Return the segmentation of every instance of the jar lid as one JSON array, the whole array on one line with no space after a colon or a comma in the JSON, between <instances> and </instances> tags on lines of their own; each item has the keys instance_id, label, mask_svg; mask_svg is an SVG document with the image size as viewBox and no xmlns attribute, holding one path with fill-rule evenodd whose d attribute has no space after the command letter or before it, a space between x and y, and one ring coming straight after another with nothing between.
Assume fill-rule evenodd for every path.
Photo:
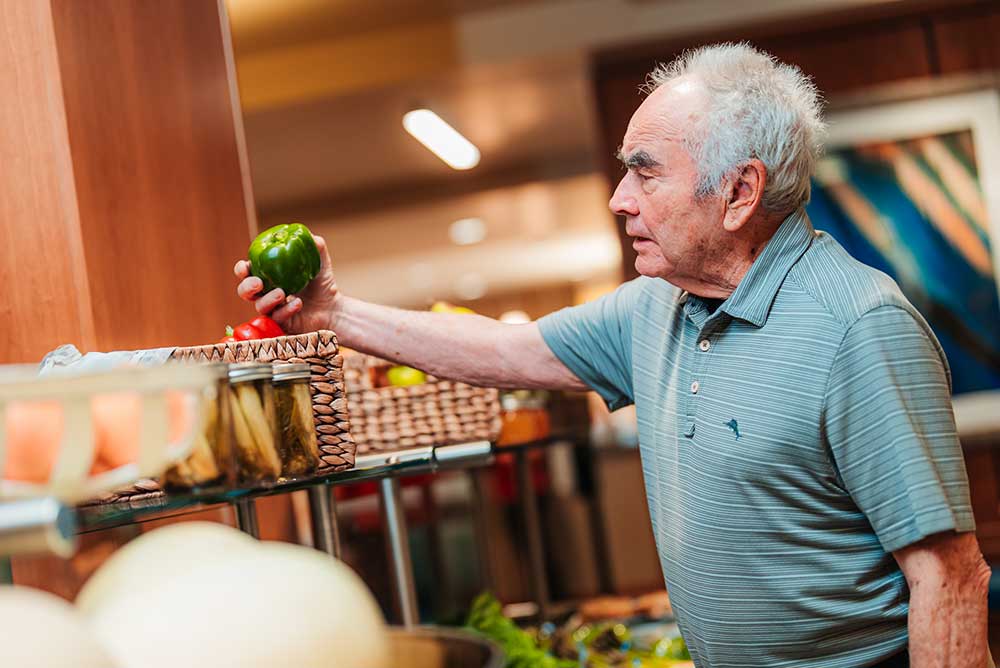
<instances>
[{"instance_id":1,"label":"jar lid","mask_svg":"<svg viewBox=\"0 0 1000 668\"><path fill-rule=\"evenodd\" d=\"M229 381L233 383L262 380L266 380L270 381L272 377L272 366L268 363L241 363L229 365L228 369Z\"/></svg>"},{"instance_id":2,"label":"jar lid","mask_svg":"<svg viewBox=\"0 0 1000 668\"><path fill-rule=\"evenodd\" d=\"M273 365L273 383L280 383L297 380L309 380L311 376L311 370L310 365L303 363L277 363Z\"/></svg>"}]
</instances>

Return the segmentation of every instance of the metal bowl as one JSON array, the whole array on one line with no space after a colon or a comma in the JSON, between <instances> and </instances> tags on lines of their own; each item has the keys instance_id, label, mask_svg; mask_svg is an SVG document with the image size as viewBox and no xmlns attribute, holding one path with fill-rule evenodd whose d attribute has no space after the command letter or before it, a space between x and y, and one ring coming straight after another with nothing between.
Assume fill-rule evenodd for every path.
<instances>
[{"instance_id":1,"label":"metal bowl","mask_svg":"<svg viewBox=\"0 0 1000 668\"><path fill-rule=\"evenodd\" d=\"M390 630L390 639L392 650L392 665L407 668L503 668L505 661L504 653L495 643L472 633L458 629L435 627L420 627L409 630L393 626Z\"/></svg>"}]
</instances>

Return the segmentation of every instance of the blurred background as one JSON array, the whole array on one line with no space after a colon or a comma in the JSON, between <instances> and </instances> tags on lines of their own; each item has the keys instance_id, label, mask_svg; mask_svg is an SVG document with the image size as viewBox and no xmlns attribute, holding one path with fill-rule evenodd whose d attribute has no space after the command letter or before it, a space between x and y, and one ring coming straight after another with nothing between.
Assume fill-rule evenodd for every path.
<instances>
[{"instance_id":1,"label":"blurred background","mask_svg":"<svg viewBox=\"0 0 1000 668\"><path fill-rule=\"evenodd\" d=\"M248 0L113 3L50 0L39 13L0 0L7 22L32 27L0 57L20 107L0 110L1 154L46 156L17 172L21 190L0 190L0 232L45 249L45 263L65 271L40 275L37 260L0 243L0 277L29 285L0 306L13 325L2 330L4 362L32 361L62 342L93 350L209 343L245 315L230 270L257 231L294 219L327 238L342 291L360 298L419 310L443 300L506 320L522 321L598 297L635 275L632 249L606 203L622 172L614 156L648 71L689 48L720 41L746 40L809 73L824 94L835 131L809 213L859 258L892 274L933 325L949 353L981 544L989 561L1000 564L1000 440L995 419L1000 383L1000 309L997 304L1000 161L1000 2L979 0ZM423 617L436 620L458 619L477 590L491 589L519 615L602 595L636 595L663 587L646 513L633 418L627 409L611 415L591 396L520 395L505 398L508 444L557 435L557 445L499 457L493 469L416 481L404 487ZM337 488L345 554L393 613L377 504L369 488ZM14 579L72 596L81 581L117 545L154 524L91 534L73 561L16 559ZM311 541L293 497L259 500L263 537ZM518 493L516 456L529 458L532 494L540 500L543 588L526 552L531 520ZM414 110L429 110L438 118L408 131L403 119ZM430 150L436 126L456 152L442 157ZM211 510L214 517L232 522L229 510Z\"/></svg>"},{"instance_id":2,"label":"blurred background","mask_svg":"<svg viewBox=\"0 0 1000 668\"><path fill-rule=\"evenodd\" d=\"M604 293L634 273L632 250L604 204L620 172L612 156L639 98L639 85L656 62L667 62L684 49L720 40L748 40L807 71L824 93L834 121L840 109L876 109L888 102L935 98L992 87L992 67L984 32L993 16L992 3L881 2L877 0L736 3L639 0L593 1L350 2L229 0L229 12L255 202L261 227L300 218L329 238L342 289L364 299L418 309L444 299L495 317L533 318ZM958 393L1000 386L1000 321L986 201L982 196L944 212L919 194L928 183L906 183L895 171L928 170L942 201L979 188L980 175L971 141L943 143L923 130L885 140L920 140L924 144L896 147L915 160L907 167L886 159L846 160L844 150L865 149L851 141L827 162L850 166L848 193L821 182L811 213L818 228L833 232L856 256L894 276L934 325L956 371ZM455 169L404 130L403 116L416 109L429 109L473 145L474 161ZM962 184L926 154L928 141L966 170ZM873 196L884 184L898 185L906 206ZM867 217L852 203L861 200L880 215ZM945 305L958 300L975 304L968 312ZM887 252L893 238L901 240L901 252ZM892 171L886 182L864 175ZM940 273L912 271L921 266L940 267Z\"/></svg>"},{"instance_id":3,"label":"blurred background","mask_svg":"<svg viewBox=\"0 0 1000 668\"><path fill-rule=\"evenodd\" d=\"M506 2L493 0L465 2L330 2L303 0L277 3L236 0L228 3L255 195L261 227L297 218L329 237L338 277L345 291L362 298L401 306L425 308L437 299L465 303L488 315L499 316L503 310L522 310L534 317L574 301L575 294L619 281L621 262L613 220L606 208L607 186L598 157L597 111L586 54L601 43L642 35L643 3ZM454 170L403 129L403 114L418 108L429 108L477 146L482 157L473 168ZM613 29L609 16L635 29Z\"/></svg>"}]
</instances>

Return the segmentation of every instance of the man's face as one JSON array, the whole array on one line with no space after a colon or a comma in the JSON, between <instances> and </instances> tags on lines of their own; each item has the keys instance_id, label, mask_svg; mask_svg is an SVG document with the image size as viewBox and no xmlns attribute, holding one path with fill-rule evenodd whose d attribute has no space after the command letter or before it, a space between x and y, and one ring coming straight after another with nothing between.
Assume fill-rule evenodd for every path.
<instances>
[{"instance_id":1,"label":"man's face","mask_svg":"<svg viewBox=\"0 0 1000 668\"><path fill-rule=\"evenodd\" d=\"M663 278L675 284L699 280L717 234L721 233L724 208L718 196L695 198L698 177L696 166L681 140L693 130L695 117L704 107L704 91L692 81L680 79L656 90L645 99L631 119L622 144L620 157L627 170L608 204L614 213L625 217L626 233L633 238L633 248L637 251L636 268L641 275Z\"/></svg>"}]
</instances>

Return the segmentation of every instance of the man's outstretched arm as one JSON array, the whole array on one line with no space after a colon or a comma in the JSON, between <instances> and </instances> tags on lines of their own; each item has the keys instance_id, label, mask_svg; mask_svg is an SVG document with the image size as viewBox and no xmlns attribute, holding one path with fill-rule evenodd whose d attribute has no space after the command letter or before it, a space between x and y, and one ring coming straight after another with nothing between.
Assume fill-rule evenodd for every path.
<instances>
[{"instance_id":1,"label":"man's outstretched arm","mask_svg":"<svg viewBox=\"0 0 1000 668\"><path fill-rule=\"evenodd\" d=\"M322 238L316 237L322 260L320 273L301 294L288 299L280 288L262 295L263 281L249 274L249 264L243 260L235 265L235 274L240 281L237 291L241 297L254 303L258 312L271 315L290 332L304 332L325 329L335 330L342 344L350 348L422 369L434 375L477 385L504 388L587 390L587 386L554 355L542 337L537 323L507 324L479 315L409 311L369 303L340 294L335 282L326 245Z\"/></svg>"}]
</instances>

